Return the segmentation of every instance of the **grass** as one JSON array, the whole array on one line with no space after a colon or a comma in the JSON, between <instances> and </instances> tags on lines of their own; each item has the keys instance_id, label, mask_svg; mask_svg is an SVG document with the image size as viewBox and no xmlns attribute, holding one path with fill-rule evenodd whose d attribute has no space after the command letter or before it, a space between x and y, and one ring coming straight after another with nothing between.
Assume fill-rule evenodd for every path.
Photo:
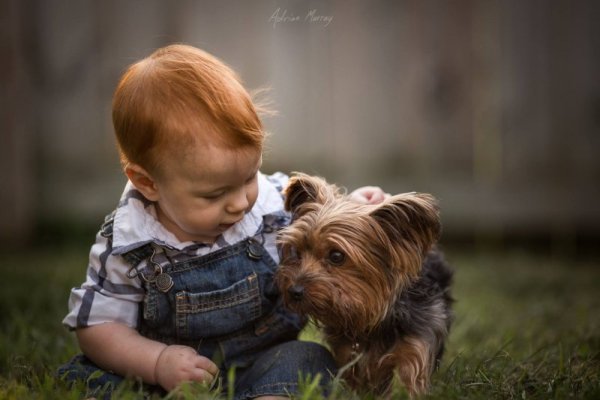
<instances>
[{"instance_id":1,"label":"grass","mask_svg":"<svg viewBox=\"0 0 600 400\"><path fill-rule=\"evenodd\" d=\"M450 250L446 254L457 271L454 289L456 317L441 368L434 374L431 393L425 398L438 399L525 399L600 398L600 265L597 261L535 254L521 251L487 252L478 251ZM87 260L87 246L63 243L56 246L0 253L0 399L76 399L81 397L83 388L68 389L53 377L56 367L78 351L71 334L60 325L66 311L69 288L82 282ZM185 385L177 395L171 394L168 398L220 398L217 394L197 385ZM315 380L301 378L302 400L322 399ZM337 381L331 395L332 399L359 399ZM118 398L137 399L143 396L132 388L123 388ZM302 336L309 340L318 340L318 333L309 328ZM393 398L406 398L406 393L397 385Z\"/></svg>"}]
</instances>

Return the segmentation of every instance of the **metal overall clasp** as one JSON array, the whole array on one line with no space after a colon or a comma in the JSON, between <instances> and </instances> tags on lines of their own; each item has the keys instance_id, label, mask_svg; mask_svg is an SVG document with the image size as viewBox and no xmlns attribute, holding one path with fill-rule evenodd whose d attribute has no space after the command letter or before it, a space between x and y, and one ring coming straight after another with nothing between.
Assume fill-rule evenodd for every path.
<instances>
[{"instance_id":1,"label":"metal overall clasp","mask_svg":"<svg viewBox=\"0 0 600 400\"><path fill-rule=\"evenodd\" d=\"M172 277L167 273L163 272L163 267L157 262L156 262L154 258L157 253L156 247L153 247L152 255L150 256L149 261L153 269L153 273L149 276L140 271L136 267L132 267L127 273L127 277L132 279L139 276L143 281L155 285L160 292L167 293L171 289L174 284Z\"/></svg>"}]
</instances>

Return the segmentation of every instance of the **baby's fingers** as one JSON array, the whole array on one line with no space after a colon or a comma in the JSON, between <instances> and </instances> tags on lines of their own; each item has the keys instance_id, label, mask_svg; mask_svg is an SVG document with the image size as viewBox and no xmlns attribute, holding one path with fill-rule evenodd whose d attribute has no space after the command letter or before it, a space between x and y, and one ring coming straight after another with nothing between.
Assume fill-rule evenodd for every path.
<instances>
[{"instance_id":1,"label":"baby's fingers","mask_svg":"<svg viewBox=\"0 0 600 400\"><path fill-rule=\"evenodd\" d=\"M216 364L209 359L205 357L201 356L199 356L195 362L195 366L200 369L204 370L208 373L213 376L215 376L219 373L219 369Z\"/></svg>"},{"instance_id":2,"label":"baby's fingers","mask_svg":"<svg viewBox=\"0 0 600 400\"><path fill-rule=\"evenodd\" d=\"M210 372L204 369L200 368L195 368L191 373L190 379L194 381L202 383L209 384L209 385L216 379L217 375Z\"/></svg>"}]
</instances>

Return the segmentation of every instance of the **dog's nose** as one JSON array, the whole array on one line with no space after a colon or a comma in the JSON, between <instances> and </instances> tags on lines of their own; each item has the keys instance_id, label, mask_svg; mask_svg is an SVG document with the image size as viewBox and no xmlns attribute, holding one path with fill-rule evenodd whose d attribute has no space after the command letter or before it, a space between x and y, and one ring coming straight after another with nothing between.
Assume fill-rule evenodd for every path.
<instances>
[{"instance_id":1,"label":"dog's nose","mask_svg":"<svg viewBox=\"0 0 600 400\"><path fill-rule=\"evenodd\" d=\"M299 285L295 285L288 288L288 293L293 300L298 301L302 299L304 292L304 287Z\"/></svg>"}]
</instances>

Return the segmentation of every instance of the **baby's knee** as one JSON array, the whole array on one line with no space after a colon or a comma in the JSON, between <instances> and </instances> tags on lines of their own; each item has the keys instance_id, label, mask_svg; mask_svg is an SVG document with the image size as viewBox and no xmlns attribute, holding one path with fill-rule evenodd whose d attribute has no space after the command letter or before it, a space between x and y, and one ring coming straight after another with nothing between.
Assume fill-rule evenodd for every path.
<instances>
[{"instance_id":1,"label":"baby's knee","mask_svg":"<svg viewBox=\"0 0 600 400\"><path fill-rule=\"evenodd\" d=\"M331 353L324 346L314 342L300 341L297 340L284 343L274 349L275 354L285 359L287 364L293 369L300 371L306 376L311 375L313 377L320 373L325 380L336 373L336 364Z\"/></svg>"}]
</instances>

